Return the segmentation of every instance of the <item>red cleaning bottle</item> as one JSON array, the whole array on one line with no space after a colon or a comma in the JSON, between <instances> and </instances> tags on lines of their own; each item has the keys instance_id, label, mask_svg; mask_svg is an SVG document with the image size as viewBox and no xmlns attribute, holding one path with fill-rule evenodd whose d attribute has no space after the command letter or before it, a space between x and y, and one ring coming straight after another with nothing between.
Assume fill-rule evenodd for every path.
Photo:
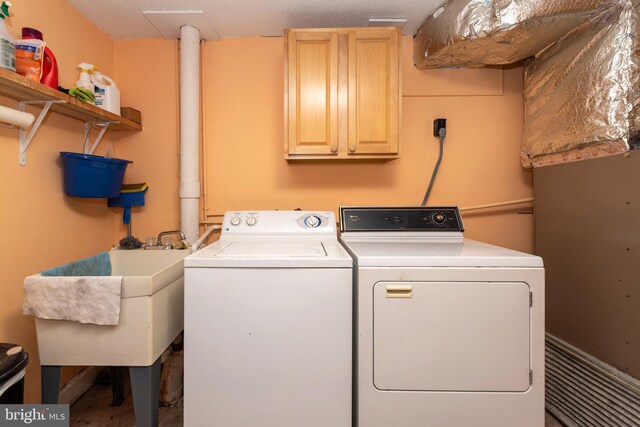
<instances>
[{"instance_id":1,"label":"red cleaning bottle","mask_svg":"<svg viewBox=\"0 0 640 427\"><path fill-rule=\"evenodd\" d=\"M52 52L49 48L45 46L43 62L43 71L42 76L40 82L54 89L58 89L58 69L56 59Z\"/></svg>"},{"instance_id":2,"label":"red cleaning bottle","mask_svg":"<svg viewBox=\"0 0 640 427\"><path fill-rule=\"evenodd\" d=\"M58 69L56 59L51 50L45 46L44 50L42 75L39 82L55 89L58 89ZM43 40L43 35L39 30L27 27L22 27L22 39L34 39Z\"/></svg>"}]
</instances>

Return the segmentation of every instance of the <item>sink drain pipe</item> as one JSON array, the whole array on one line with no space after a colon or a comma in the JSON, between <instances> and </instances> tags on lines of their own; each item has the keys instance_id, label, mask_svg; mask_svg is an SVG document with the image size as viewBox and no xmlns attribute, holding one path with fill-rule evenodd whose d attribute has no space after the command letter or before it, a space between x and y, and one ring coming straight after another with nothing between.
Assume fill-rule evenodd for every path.
<instances>
[{"instance_id":1,"label":"sink drain pipe","mask_svg":"<svg viewBox=\"0 0 640 427\"><path fill-rule=\"evenodd\" d=\"M184 24L180 29L180 177L181 229L185 234L187 242L194 242L198 239L199 225L199 205L200 193L199 168L200 102L200 32L197 28Z\"/></svg>"}]
</instances>

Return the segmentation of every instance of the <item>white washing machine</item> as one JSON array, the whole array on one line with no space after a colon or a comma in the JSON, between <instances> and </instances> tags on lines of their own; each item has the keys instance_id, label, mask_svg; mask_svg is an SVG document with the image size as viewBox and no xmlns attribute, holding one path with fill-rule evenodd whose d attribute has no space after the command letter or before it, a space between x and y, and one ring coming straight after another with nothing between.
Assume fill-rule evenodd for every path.
<instances>
[{"instance_id":1,"label":"white washing machine","mask_svg":"<svg viewBox=\"0 0 640 427\"><path fill-rule=\"evenodd\" d=\"M185 258L185 341L184 418L186 426L229 427L351 427L352 329L352 259L337 240L336 218L333 212L267 211L225 213L220 240Z\"/></svg>"},{"instance_id":2,"label":"white washing machine","mask_svg":"<svg viewBox=\"0 0 640 427\"><path fill-rule=\"evenodd\" d=\"M340 209L341 242L354 258L355 313L354 406L356 425L363 427L544 427L544 272L542 258L462 238L462 222L457 208L378 208L344 207Z\"/></svg>"}]
</instances>

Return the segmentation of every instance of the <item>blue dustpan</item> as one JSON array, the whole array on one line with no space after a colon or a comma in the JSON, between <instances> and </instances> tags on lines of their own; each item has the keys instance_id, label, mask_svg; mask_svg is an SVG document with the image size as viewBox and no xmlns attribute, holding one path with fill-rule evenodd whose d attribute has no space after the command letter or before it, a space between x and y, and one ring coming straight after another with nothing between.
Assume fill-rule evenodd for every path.
<instances>
[{"instance_id":1,"label":"blue dustpan","mask_svg":"<svg viewBox=\"0 0 640 427\"><path fill-rule=\"evenodd\" d=\"M128 236L131 236L131 207L136 206L144 206L145 202L145 194L148 189L148 186L145 182L140 184L126 184L122 186L119 196L111 198L108 198L108 207L124 207L123 216L123 223L128 225Z\"/></svg>"}]
</instances>

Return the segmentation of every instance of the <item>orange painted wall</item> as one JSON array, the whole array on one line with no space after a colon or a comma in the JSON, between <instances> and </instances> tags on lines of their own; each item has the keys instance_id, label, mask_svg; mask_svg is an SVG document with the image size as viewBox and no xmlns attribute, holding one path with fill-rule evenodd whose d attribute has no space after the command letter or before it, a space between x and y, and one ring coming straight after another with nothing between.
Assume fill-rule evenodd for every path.
<instances>
[{"instance_id":1,"label":"orange painted wall","mask_svg":"<svg viewBox=\"0 0 640 427\"><path fill-rule=\"evenodd\" d=\"M403 40L403 84L401 158L387 163L289 164L283 159L283 47L281 38L248 38L206 42L203 47L204 65L204 117L207 207L209 219L217 222L226 210L255 209L323 209L336 211L340 205L417 205L421 202L438 154L438 141L432 135L433 118L446 117L448 126L444 158L429 204L467 206L532 197L532 174L520 167L519 157L522 129L522 69L456 70L416 70L411 61L411 37ZM463 215L469 237L529 252L533 252L533 223L531 215L518 215L515 209Z\"/></svg>"},{"instance_id":2,"label":"orange painted wall","mask_svg":"<svg viewBox=\"0 0 640 427\"><path fill-rule=\"evenodd\" d=\"M148 236L157 236L160 231L179 229L180 222L179 181L179 134L178 121L179 115L178 44L176 40L115 40L115 58L116 70L115 79L121 92L121 105L135 108L142 112L143 132L126 134L112 133L112 137L117 143L119 156L135 161L128 167L125 182L130 183L147 182L150 188L145 195L145 206L132 208L132 234L143 241ZM116 226L117 240L126 235L126 228L120 220L122 209L113 209L119 216Z\"/></svg>"},{"instance_id":3,"label":"orange painted wall","mask_svg":"<svg viewBox=\"0 0 640 427\"><path fill-rule=\"evenodd\" d=\"M50 113L27 151L27 166L18 166L18 130L0 128L0 192L3 202L0 211L0 222L3 226L3 244L0 249L2 264L0 271L0 342L20 343L29 354L30 360L27 371L25 397L26 402L39 402L40 372L33 317L22 316L22 284L25 276L108 249L113 242L113 227L114 215L106 206L105 200L75 199L64 196L62 189L62 173L59 151L81 151L83 143L83 124L79 121ZM76 64L83 61L99 64L105 71L113 70L113 42L62 0L31 0L14 2L10 11L13 16L7 22L10 33L17 36L22 26L30 26L41 30L57 58L60 69L60 84L66 87L72 86L77 78ZM0 105L17 108L17 101L1 98ZM72 374L74 370L67 370L65 378ZM39 109L34 107L33 112L38 113Z\"/></svg>"}]
</instances>

